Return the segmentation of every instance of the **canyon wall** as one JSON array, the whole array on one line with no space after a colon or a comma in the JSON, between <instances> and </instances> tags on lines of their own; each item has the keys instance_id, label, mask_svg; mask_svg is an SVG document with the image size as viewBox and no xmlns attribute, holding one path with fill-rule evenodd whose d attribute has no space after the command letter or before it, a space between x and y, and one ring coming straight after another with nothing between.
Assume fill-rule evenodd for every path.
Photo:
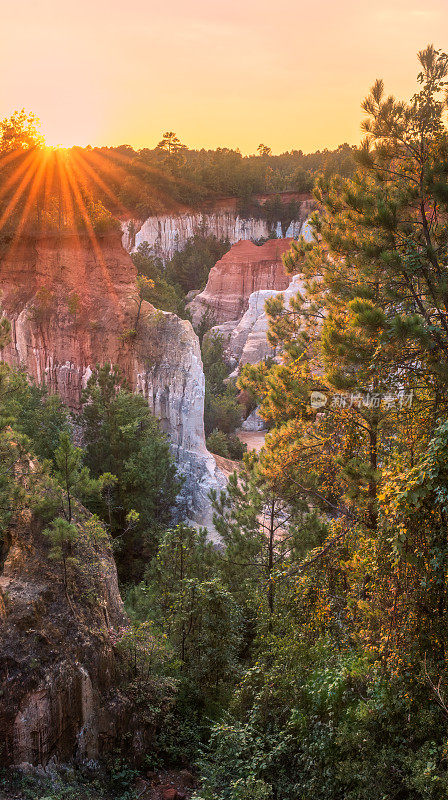
<instances>
[{"instance_id":1,"label":"canyon wall","mask_svg":"<svg viewBox=\"0 0 448 800\"><path fill-rule=\"evenodd\" d=\"M299 274L289 278L289 285L285 290L265 289L253 292L249 297L248 308L239 320L225 323L213 327L210 333L222 335L226 359L233 369L231 377L236 377L242 366L246 364L254 364L269 357L274 358L277 350L268 342L267 335L269 325L267 315L265 311L265 304L268 299L282 294L287 309L291 299L299 292L303 295L305 291L305 284L303 276Z\"/></svg>"},{"instance_id":2,"label":"canyon wall","mask_svg":"<svg viewBox=\"0 0 448 800\"><path fill-rule=\"evenodd\" d=\"M2 631L0 644L0 765L21 764L46 765L52 759L58 762L73 758L81 760L96 759L100 753L118 746L125 725L131 724L132 708L116 690L118 665L109 632L127 624L120 595L112 549L107 535L92 537L88 527L90 515L76 503L74 522L77 528L77 538L72 550L73 563L80 563L80 567L70 567L69 589L64 584L62 563L48 559L48 542L42 532L42 526L28 508L17 513L5 537L7 553L0 576L0 620ZM34 472L36 465L31 462L28 467ZM27 468L22 465L20 471L25 474ZM134 731L139 726L134 719Z\"/></svg>"},{"instance_id":3,"label":"canyon wall","mask_svg":"<svg viewBox=\"0 0 448 800\"><path fill-rule=\"evenodd\" d=\"M51 392L58 392L73 410L79 407L81 392L97 363L118 364L132 389L144 394L169 437L179 466L185 478L179 506L186 516L202 525L212 521L208 491L223 484L213 458L206 450L203 423L203 412L205 385L199 343L190 323L171 314L158 311L147 303L143 303L136 335L131 334L136 324L138 304L135 268L129 255L123 250L119 237L110 236L91 242L73 235L24 241L0 254L0 284L2 308L12 323L12 342L2 353L3 360L15 367L22 366L38 383L45 383Z\"/></svg>"},{"instance_id":4,"label":"canyon wall","mask_svg":"<svg viewBox=\"0 0 448 800\"><path fill-rule=\"evenodd\" d=\"M239 320L248 307L251 294L258 291L267 289L282 290L288 287L290 280L282 260L282 255L290 249L292 238L272 239L259 246L249 241L241 241L234 245L216 264L211 270L205 289L195 297L188 307L195 325L199 323L204 313L216 324Z\"/></svg>"},{"instance_id":5,"label":"canyon wall","mask_svg":"<svg viewBox=\"0 0 448 800\"><path fill-rule=\"evenodd\" d=\"M280 220L272 226L265 219L240 216L235 198L215 202L209 209L198 211L186 210L182 213L149 217L142 223L135 220L123 222L123 246L130 252L136 249L140 243L147 242L153 247L158 255L165 261L171 258L175 251L183 249L187 240L196 234L213 235L220 239L228 239L232 245L241 240L257 240L268 237L273 229L279 238L283 236ZM292 193L283 193L284 202L297 199L300 204L300 211L297 219L292 222L285 233L286 237L298 238L306 229L306 222L316 203L307 195L299 195ZM262 204L268 197L259 195L256 199Z\"/></svg>"}]
</instances>

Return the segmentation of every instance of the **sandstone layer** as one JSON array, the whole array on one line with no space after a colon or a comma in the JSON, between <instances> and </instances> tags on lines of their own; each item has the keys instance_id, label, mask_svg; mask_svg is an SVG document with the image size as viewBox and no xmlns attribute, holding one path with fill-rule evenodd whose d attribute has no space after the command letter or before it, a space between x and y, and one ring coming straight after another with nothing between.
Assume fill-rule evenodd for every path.
<instances>
[{"instance_id":1,"label":"sandstone layer","mask_svg":"<svg viewBox=\"0 0 448 800\"><path fill-rule=\"evenodd\" d=\"M210 272L207 284L204 290L194 298L188 307L195 325L199 323L204 313L216 324L238 320L248 308L250 295L261 290L285 290L291 282L282 260L282 255L290 249L292 239L286 239L270 239L260 247L249 241L241 241L234 245L216 264Z\"/></svg>"},{"instance_id":2,"label":"sandstone layer","mask_svg":"<svg viewBox=\"0 0 448 800\"><path fill-rule=\"evenodd\" d=\"M265 219L254 217L246 217L239 215L236 197L218 201L208 208L200 211L186 210L177 214L151 216L141 223L136 220L126 221L123 225L123 245L129 251L135 250L142 242L148 242L165 262L175 251L183 249L187 240L196 234L213 235L220 239L228 239L232 245L240 240L268 238L273 230L279 238L283 235L280 221L270 225ZM287 237L298 238L304 231L304 227L314 205L314 202L309 195L301 195L287 191L281 195L285 203L296 199L300 204L300 211L297 219L291 222L286 232ZM267 196L258 195L255 199L262 205Z\"/></svg>"},{"instance_id":3,"label":"sandstone layer","mask_svg":"<svg viewBox=\"0 0 448 800\"><path fill-rule=\"evenodd\" d=\"M21 241L16 247L5 249L0 260L0 286L2 307L12 324L12 343L3 351L2 358L13 366L22 367L39 383L45 383L51 392L58 392L71 408L79 407L81 392L96 364L118 364L132 389L144 394L153 412L160 418L162 427L170 437L177 461L186 478L181 499L184 512L193 520L205 525L212 518L207 492L222 483L214 459L206 450L203 423L204 393L205 389L199 343L190 323L172 314L160 312L147 303L143 303L136 331L138 304L135 267L122 246L118 236L109 236L94 242L73 235Z\"/></svg>"},{"instance_id":4,"label":"sandstone layer","mask_svg":"<svg viewBox=\"0 0 448 800\"><path fill-rule=\"evenodd\" d=\"M232 375L236 375L244 364L254 364L269 357L273 358L276 354L275 348L267 340L268 320L265 310L265 304L268 299L282 294L286 308L288 308L290 301L297 293L304 294L304 280L302 275L294 275L285 291L281 291L267 289L254 292L250 296L247 309L239 321L227 322L213 327L209 333L220 335L223 340L226 359L233 369Z\"/></svg>"}]
</instances>

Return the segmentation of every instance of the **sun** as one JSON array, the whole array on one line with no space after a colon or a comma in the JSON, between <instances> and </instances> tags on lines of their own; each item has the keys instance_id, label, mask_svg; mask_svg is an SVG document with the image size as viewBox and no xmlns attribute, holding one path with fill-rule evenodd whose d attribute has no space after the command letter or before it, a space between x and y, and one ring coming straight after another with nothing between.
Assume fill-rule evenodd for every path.
<instances>
[{"instance_id":1,"label":"sun","mask_svg":"<svg viewBox=\"0 0 448 800\"><path fill-rule=\"evenodd\" d=\"M41 128L46 146L55 149L70 149L75 146L84 147L89 144L82 123L79 122L75 125L71 124L71 121L61 119L52 121L41 122Z\"/></svg>"},{"instance_id":2,"label":"sun","mask_svg":"<svg viewBox=\"0 0 448 800\"><path fill-rule=\"evenodd\" d=\"M44 132L44 139L46 147L52 150L68 150L76 146L80 146L81 147L85 146L84 144L74 140L73 137L53 137L48 135Z\"/></svg>"}]
</instances>

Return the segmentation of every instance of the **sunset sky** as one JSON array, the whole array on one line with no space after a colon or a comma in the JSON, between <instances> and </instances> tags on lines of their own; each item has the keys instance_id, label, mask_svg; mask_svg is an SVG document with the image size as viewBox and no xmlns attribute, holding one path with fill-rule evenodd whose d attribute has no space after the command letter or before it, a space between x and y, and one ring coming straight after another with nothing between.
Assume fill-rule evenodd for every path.
<instances>
[{"instance_id":1,"label":"sunset sky","mask_svg":"<svg viewBox=\"0 0 448 800\"><path fill-rule=\"evenodd\" d=\"M414 91L417 68L416 52L430 42L443 49L448 50L448 0L245 0L45 0L2 0L0 114L3 118L22 106L40 116L48 144L113 145L127 143L135 147L154 147L163 131L171 128L189 147L239 147L245 153L254 152L261 141L277 152L294 148L308 151L359 140L360 103L376 76L383 77L388 90L406 98Z\"/></svg>"}]
</instances>

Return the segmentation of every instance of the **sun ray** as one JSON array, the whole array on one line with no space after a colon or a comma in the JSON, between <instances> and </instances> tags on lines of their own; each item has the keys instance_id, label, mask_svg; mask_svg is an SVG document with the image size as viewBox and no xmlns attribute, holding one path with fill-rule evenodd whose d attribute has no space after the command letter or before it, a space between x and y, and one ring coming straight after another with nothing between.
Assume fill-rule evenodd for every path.
<instances>
[{"instance_id":1,"label":"sun ray","mask_svg":"<svg viewBox=\"0 0 448 800\"><path fill-rule=\"evenodd\" d=\"M48 159L48 153L42 153L42 158L31 180L31 184L21 216L14 234L14 237L10 249L12 251L18 243L19 238L28 219L33 202L43 182Z\"/></svg>"},{"instance_id":2,"label":"sun ray","mask_svg":"<svg viewBox=\"0 0 448 800\"><path fill-rule=\"evenodd\" d=\"M0 157L0 169L1 169L8 165L8 164L24 155L26 151L19 149L15 149L7 153L2 154Z\"/></svg>"},{"instance_id":3,"label":"sun ray","mask_svg":"<svg viewBox=\"0 0 448 800\"><path fill-rule=\"evenodd\" d=\"M100 265L103 276L109 291L115 302L119 316L123 319L123 315L118 298L117 293L109 274L109 271L106 264L87 210L75 176L73 172L71 164L68 160L64 165L67 172L67 177L73 192L74 197L86 227L87 233L92 245L95 254Z\"/></svg>"},{"instance_id":4,"label":"sun ray","mask_svg":"<svg viewBox=\"0 0 448 800\"><path fill-rule=\"evenodd\" d=\"M79 158L78 165L80 168L85 170L94 182L120 209L123 214L129 214L128 210L117 197L111 189L107 185L100 176L98 176L94 169L88 162L84 154L74 153L72 158L76 162Z\"/></svg>"},{"instance_id":5,"label":"sun ray","mask_svg":"<svg viewBox=\"0 0 448 800\"><path fill-rule=\"evenodd\" d=\"M51 190L52 188L55 169L55 155L53 151L49 151L49 157L46 171L45 175L44 196L44 204L45 210L49 204L51 197Z\"/></svg>"},{"instance_id":6,"label":"sun ray","mask_svg":"<svg viewBox=\"0 0 448 800\"><path fill-rule=\"evenodd\" d=\"M13 195L0 218L0 230L4 227L8 219L16 207L24 193L38 167L38 163L34 157L29 166L27 171L20 182ZM5 193L0 193L0 197Z\"/></svg>"},{"instance_id":7,"label":"sun ray","mask_svg":"<svg viewBox=\"0 0 448 800\"><path fill-rule=\"evenodd\" d=\"M60 156L59 152L56 157L57 170L59 175L60 184L62 188L62 198L67 211L68 221L68 225L71 231L73 231L75 238L75 246L80 257L80 261L83 265L84 269L83 279L79 280L80 293L90 301L91 297L91 287L89 277L87 273L87 266L84 249L82 245L78 229L72 196L72 191L69 185L65 161Z\"/></svg>"},{"instance_id":8,"label":"sun ray","mask_svg":"<svg viewBox=\"0 0 448 800\"><path fill-rule=\"evenodd\" d=\"M136 163L127 156L123 154L112 151L106 154L97 150L88 150L88 156L91 161L96 160L100 169L107 169L110 173L113 169L118 173L114 179L118 184L123 183L129 179L129 172L126 168L132 165L132 182L134 189L142 190L142 194L146 194L148 189L148 185L135 170ZM138 162L138 169L146 176L152 178L161 176L165 182L167 176L160 173L158 169L143 162ZM163 203L167 203L166 186L163 190L164 182L162 182L162 186L158 186L156 181L153 181L152 191L154 199L157 198ZM128 218L133 216L132 212L126 210L126 217Z\"/></svg>"},{"instance_id":9,"label":"sun ray","mask_svg":"<svg viewBox=\"0 0 448 800\"><path fill-rule=\"evenodd\" d=\"M113 179L118 183L123 183L128 176L128 174L122 165L113 159L112 154L107 153L107 156L98 150L90 150L88 153L89 160L97 163L99 169L101 169L113 175Z\"/></svg>"},{"instance_id":10,"label":"sun ray","mask_svg":"<svg viewBox=\"0 0 448 800\"><path fill-rule=\"evenodd\" d=\"M33 162L37 161L39 151L33 150L25 157L23 161L5 182L0 190L0 200L4 198L8 191L13 188L14 185L18 180L21 176Z\"/></svg>"},{"instance_id":11,"label":"sun ray","mask_svg":"<svg viewBox=\"0 0 448 800\"><path fill-rule=\"evenodd\" d=\"M56 166L56 170L58 177L58 182L61 189L61 198L67 213L69 224L68 225L70 229L71 227L78 237L79 238L76 222L74 207L72 199L72 193L68 183L64 160L61 157L61 153L56 150L55 158Z\"/></svg>"}]
</instances>

